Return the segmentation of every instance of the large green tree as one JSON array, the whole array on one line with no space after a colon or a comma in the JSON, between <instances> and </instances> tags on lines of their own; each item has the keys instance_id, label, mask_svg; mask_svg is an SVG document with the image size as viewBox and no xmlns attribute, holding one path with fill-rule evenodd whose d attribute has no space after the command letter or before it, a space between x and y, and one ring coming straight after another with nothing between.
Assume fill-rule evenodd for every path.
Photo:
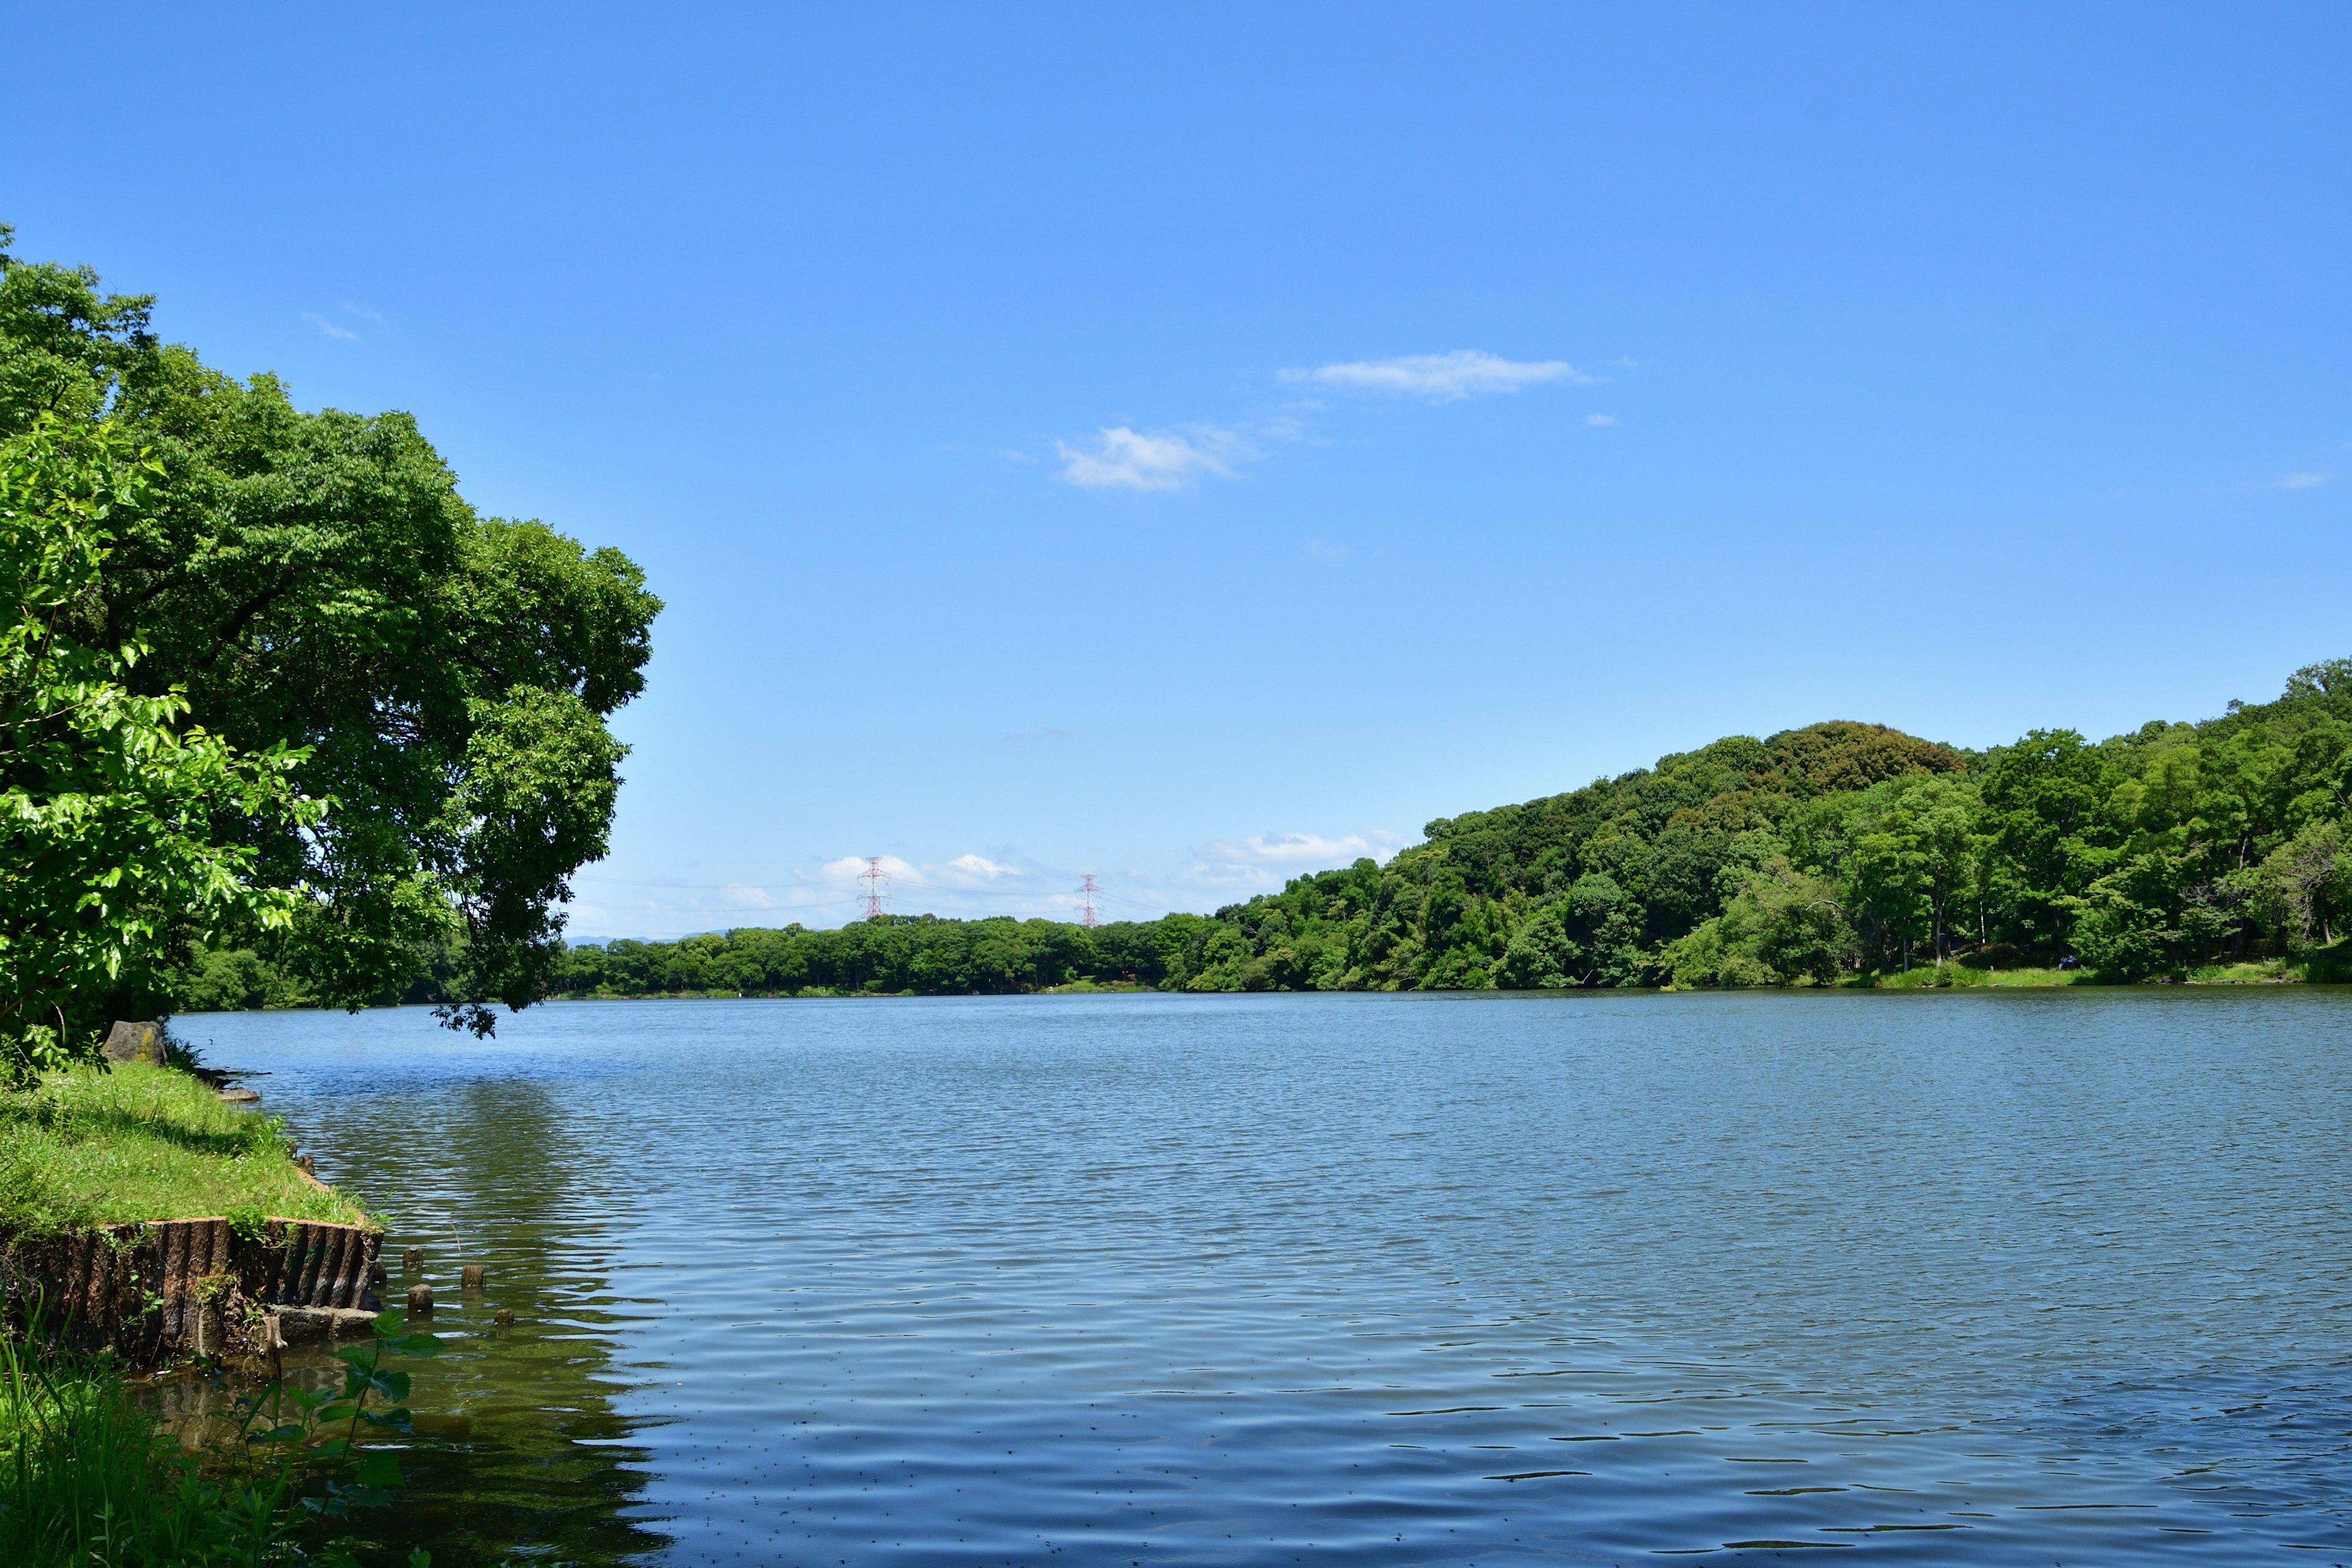
<instances>
[{"instance_id":1,"label":"large green tree","mask_svg":"<svg viewBox=\"0 0 2352 1568\"><path fill-rule=\"evenodd\" d=\"M540 523L480 517L459 495L454 477L407 415L301 411L273 376L235 380L152 332L150 298L103 294L92 271L12 258L0 228L0 436L25 431L44 416L70 426L105 420L144 450L152 473L146 503L119 527L90 610L93 644L149 650L124 679L140 694L184 693L187 720L245 751L293 748L296 786L330 807L323 821L298 826L254 816L242 840L265 884L301 892L283 957L319 1001L351 1005L408 983L422 952L457 943L467 954L469 996L520 1006L546 994L572 872L604 853L623 753L605 720L641 690L656 600L633 562L611 548L592 552ZM486 1008L453 1006L451 1019L487 1031Z\"/></svg>"},{"instance_id":2,"label":"large green tree","mask_svg":"<svg viewBox=\"0 0 2352 1568\"><path fill-rule=\"evenodd\" d=\"M178 687L144 696L128 684L147 649L136 639L110 647L88 640L100 616L102 575L116 541L154 493L152 466L138 459L104 421L90 426L43 414L26 431L0 440L0 1075L13 1080L59 1063L93 1042L117 999L153 994L157 956L173 942L288 923L296 900L260 875L255 838L316 830L322 803L300 797L290 778L303 758L281 743L249 755L187 721L188 700Z\"/></svg>"}]
</instances>

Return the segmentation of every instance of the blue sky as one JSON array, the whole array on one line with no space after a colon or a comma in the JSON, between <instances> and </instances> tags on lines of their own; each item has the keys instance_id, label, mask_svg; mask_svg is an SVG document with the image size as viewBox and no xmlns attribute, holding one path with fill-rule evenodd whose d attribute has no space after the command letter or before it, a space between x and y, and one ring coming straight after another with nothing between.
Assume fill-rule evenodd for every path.
<instances>
[{"instance_id":1,"label":"blue sky","mask_svg":"<svg viewBox=\"0 0 2352 1568\"><path fill-rule=\"evenodd\" d=\"M0 204L25 257L94 263L115 287L160 294L159 325L228 371L278 370L304 405L414 411L478 506L626 549L666 598L648 694L616 722L634 751L611 859L580 877L574 933L646 935L852 915L856 857L890 856L899 910L1060 912L1090 870L1118 915L1219 906L1307 868L1411 843L1429 818L1562 790L1721 736L1853 717L1978 747L2047 724L2103 733L2273 695L2294 666L2352 653L2352 13L2340 6L699 8L112 9L17 16Z\"/></svg>"}]
</instances>

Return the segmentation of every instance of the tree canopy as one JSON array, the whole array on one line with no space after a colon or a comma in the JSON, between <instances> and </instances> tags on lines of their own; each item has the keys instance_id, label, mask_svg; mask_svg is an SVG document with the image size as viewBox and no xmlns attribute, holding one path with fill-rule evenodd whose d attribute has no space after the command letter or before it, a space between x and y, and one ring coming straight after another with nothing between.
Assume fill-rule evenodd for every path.
<instances>
[{"instance_id":1,"label":"tree canopy","mask_svg":"<svg viewBox=\"0 0 2352 1568\"><path fill-rule=\"evenodd\" d=\"M457 943L468 956L467 994L452 1018L487 1030L486 1000L520 1006L543 994L561 952L561 911L575 868L604 853L624 752L604 721L641 690L657 601L635 564L612 548L590 551L538 521L481 517L464 500L449 469L406 414L300 410L273 375L232 379L152 332L151 298L102 293L91 269L16 260L0 226L0 439L108 440L140 454L139 504L112 511L101 564L70 607L78 647L140 650L109 676L174 733L205 734L238 755L277 757L291 793L319 810L241 812L214 823L253 885L286 893L273 959L319 1001L349 1006L412 979L426 954ZM218 939L257 941L260 925Z\"/></svg>"}]
</instances>

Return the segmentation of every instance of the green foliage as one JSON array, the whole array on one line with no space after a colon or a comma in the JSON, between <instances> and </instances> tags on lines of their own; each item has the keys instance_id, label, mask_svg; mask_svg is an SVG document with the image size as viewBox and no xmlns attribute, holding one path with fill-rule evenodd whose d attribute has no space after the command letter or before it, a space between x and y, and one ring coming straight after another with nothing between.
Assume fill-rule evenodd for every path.
<instances>
[{"instance_id":1,"label":"green foliage","mask_svg":"<svg viewBox=\"0 0 2352 1568\"><path fill-rule=\"evenodd\" d=\"M2344 831L2338 820L2305 820L2293 839L2273 850L2245 879L2257 901L2256 917L2284 934L2288 945L2298 952L2330 944L2352 910L2352 857L2345 853Z\"/></svg>"},{"instance_id":2,"label":"green foliage","mask_svg":"<svg viewBox=\"0 0 2352 1568\"><path fill-rule=\"evenodd\" d=\"M1830 883L1794 869L1784 856L1776 855L1747 876L1721 915L1704 923L1668 948L1674 984L1682 987L1733 987L1836 983L1855 969L1859 939Z\"/></svg>"},{"instance_id":3,"label":"green foliage","mask_svg":"<svg viewBox=\"0 0 2352 1568\"><path fill-rule=\"evenodd\" d=\"M1874 726L1840 721L1758 739L1738 736L1567 794L1429 823L1426 838L1381 867L1367 858L1216 911L1087 929L1043 921L887 918L831 931L742 929L663 943L621 941L565 950L549 981L562 995L970 994L1126 984L1189 991L1734 986L1847 984L1981 985L2235 974L2352 978L2337 942L2352 915L2352 856L2345 853L2345 819L2352 795L2352 660L2298 670L2280 700L2196 725L2158 723L2095 745L2070 730L2033 730L2013 745L1974 755ZM186 995L281 994L276 971L226 952L192 967ZM416 1000L462 980L464 952L446 948L410 983Z\"/></svg>"},{"instance_id":4,"label":"green foliage","mask_svg":"<svg viewBox=\"0 0 2352 1568\"><path fill-rule=\"evenodd\" d=\"M143 695L127 685L147 646L136 637L95 642L104 581L119 540L152 500L152 463L131 453L109 422L70 428L46 413L0 445L0 1072L18 1080L92 1047L119 995L153 993L152 963L171 937L288 923L294 897L265 882L250 839L257 834L299 835L316 826L322 805L298 794L290 776L304 756L280 741L247 755L185 720L190 703L176 683Z\"/></svg>"},{"instance_id":5,"label":"green foliage","mask_svg":"<svg viewBox=\"0 0 2352 1568\"><path fill-rule=\"evenodd\" d=\"M332 804L324 818L257 804L234 813L194 796L236 852L243 882L301 895L242 910L190 904L184 921L209 950L257 949L286 977L276 992L347 1006L408 986L424 954L462 944L469 956L465 998L452 1000L452 1019L486 1032L490 1000L520 1006L544 993L572 871L604 852L623 752L604 721L639 691L658 604L636 566L614 550L588 551L540 523L478 517L408 416L299 411L272 376L234 381L149 331L149 299L100 294L91 271L14 260L0 228L0 438L35 438L77 450L105 438L136 444L142 488L135 509L115 502L123 486L50 474L42 493L110 506L103 571L74 580L69 616L88 647L142 650L110 676L152 731L176 729L184 743L208 735L278 763L297 799ZM188 949L158 924L126 938L145 962L160 967ZM199 960L224 1000L239 977ZM167 910L199 889L172 886L156 901Z\"/></svg>"},{"instance_id":6,"label":"green foliage","mask_svg":"<svg viewBox=\"0 0 2352 1568\"><path fill-rule=\"evenodd\" d=\"M409 1376L388 1364L393 1358L429 1359L440 1347L432 1335L411 1333L385 1313L369 1342L336 1352L347 1363L341 1390L292 1390L277 1382L236 1400L235 1429L224 1439L191 1452L132 1404L119 1369L102 1358L73 1357L31 1333L22 1343L0 1336L0 1559L17 1568L290 1568L308 1562L327 1568L356 1568L363 1541L342 1533L305 1550L301 1536L320 1534L326 1521L348 1522L352 1510L385 1507L401 1478L396 1456L362 1439L409 1434ZM430 1568L421 1551L409 1556L411 1568Z\"/></svg>"}]
</instances>

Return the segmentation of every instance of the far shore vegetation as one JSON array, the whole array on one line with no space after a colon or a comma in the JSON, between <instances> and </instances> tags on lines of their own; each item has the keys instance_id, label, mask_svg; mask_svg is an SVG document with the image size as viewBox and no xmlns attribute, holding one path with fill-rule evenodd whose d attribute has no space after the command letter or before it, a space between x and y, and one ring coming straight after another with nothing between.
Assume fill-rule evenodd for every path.
<instances>
[{"instance_id":1,"label":"far shore vegetation","mask_svg":"<svg viewBox=\"0 0 2352 1568\"><path fill-rule=\"evenodd\" d=\"M560 996L940 994L1135 987L1192 992L1818 986L1970 987L2177 981L2209 984L2352 981L2352 863L2344 828L2352 784L2352 659L2297 670L2279 698L2197 723L2158 721L2096 743L2070 730L2035 730L2012 744L1976 753L1862 722L1829 721L1761 739L1737 736L1560 795L1429 823L1426 839L1381 867L1367 858L1214 912L1087 927L1051 921L889 916L830 930L748 927L674 941L571 945L551 967L550 991ZM287 946L193 950L174 973L174 998L189 1011L317 1005ZM414 980L376 1001L442 1002L469 994L463 949L420 951Z\"/></svg>"}]
</instances>

